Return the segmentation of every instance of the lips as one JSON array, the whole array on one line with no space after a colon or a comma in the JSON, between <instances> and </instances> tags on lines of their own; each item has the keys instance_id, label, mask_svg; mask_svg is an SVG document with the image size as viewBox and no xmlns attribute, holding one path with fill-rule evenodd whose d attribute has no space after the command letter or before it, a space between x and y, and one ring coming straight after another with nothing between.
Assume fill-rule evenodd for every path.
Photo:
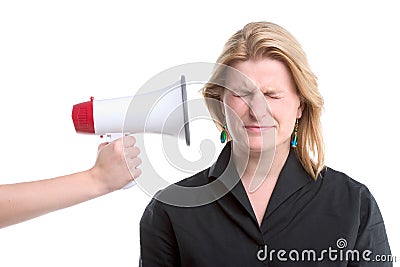
<instances>
[{"instance_id":1,"label":"lips","mask_svg":"<svg viewBox=\"0 0 400 267\"><path fill-rule=\"evenodd\" d=\"M254 125L250 125L248 126L244 126L247 131L252 132L259 132L269 130L275 127L273 126L262 126Z\"/></svg>"}]
</instances>

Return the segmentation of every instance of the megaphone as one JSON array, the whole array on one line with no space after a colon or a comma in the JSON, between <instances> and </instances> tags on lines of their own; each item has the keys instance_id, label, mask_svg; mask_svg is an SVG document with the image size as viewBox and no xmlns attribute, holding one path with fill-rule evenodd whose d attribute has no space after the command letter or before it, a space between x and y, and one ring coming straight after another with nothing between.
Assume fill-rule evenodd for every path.
<instances>
[{"instance_id":1,"label":"megaphone","mask_svg":"<svg viewBox=\"0 0 400 267\"><path fill-rule=\"evenodd\" d=\"M74 105L72 111L72 119L77 133L93 134L103 136L107 136L111 141L125 134L146 133L156 133L169 135L184 138L188 147L190 144L190 135L188 119L187 97L185 76L183 74L180 79L171 85L164 88L132 96L100 100L94 100L93 96L89 101Z\"/></svg>"}]
</instances>

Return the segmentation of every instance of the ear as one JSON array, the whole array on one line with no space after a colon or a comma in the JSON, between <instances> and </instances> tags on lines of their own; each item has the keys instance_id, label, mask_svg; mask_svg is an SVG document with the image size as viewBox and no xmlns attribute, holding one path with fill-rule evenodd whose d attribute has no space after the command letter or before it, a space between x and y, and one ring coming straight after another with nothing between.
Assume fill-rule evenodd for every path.
<instances>
[{"instance_id":1,"label":"ear","mask_svg":"<svg viewBox=\"0 0 400 267\"><path fill-rule=\"evenodd\" d=\"M225 117L225 112L224 103L221 99L220 104L220 110L223 116Z\"/></svg>"},{"instance_id":2,"label":"ear","mask_svg":"<svg viewBox=\"0 0 400 267\"><path fill-rule=\"evenodd\" d=\"M225 116L225 109L224 105L225 105L223 101L224 98L225 88L220 95L219 99L219 103L220 107L219 107L221 112L223 116L224 118Z\"/></svg>"},{"instance_id":3,"label":"ear","mask_svg":"<svg viewBox=\"0 0 400 267\"><path fill-rule=\"evenodd\" d=\"M305 103L301 101L297 111L297 116L296 118L300 119L302 117L302 113L304 109L305 104L303 104Z\"/></svg>"}]
</instances>

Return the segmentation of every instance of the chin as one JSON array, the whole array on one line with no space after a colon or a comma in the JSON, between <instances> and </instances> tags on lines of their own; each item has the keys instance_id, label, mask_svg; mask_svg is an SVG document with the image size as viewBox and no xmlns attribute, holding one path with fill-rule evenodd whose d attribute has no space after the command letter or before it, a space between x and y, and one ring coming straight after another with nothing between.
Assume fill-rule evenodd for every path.
<instances>
[{"instance_id":1,"label":"chin","mask_svg":"<svg viewBox=\"0 0 400 267\"><path fill-rule=\"evenodd\" d=\"M250 147L249 148L250 152L254 153L269 152L274 152L275 150L275 146L262 146L264 147L256 146L252 146Z\"/></svg>"},{"instance_id":2,"label":"chin","mask_svg":"<svg viewBox=\"0 0 400 267\"><path fill-rule=\"evenodd\" d=\"M236 145L240 146L242 151L258 152L258 153L263 151L274 150L276 145L274 136L246 136L242 138L234 138L233 141Z\"/></svg>"},{"instance_id":3,"label":"chin","mask_svg":"<svg viewBox=\"0 0 400 267\"><path fill-rule=\"evenodd\" d=\"M268 141L254 140L250 140L249 144L248 145L250 151L253 152L258 152L275 150L275 142Z\"/></svg>"}]
</instances>

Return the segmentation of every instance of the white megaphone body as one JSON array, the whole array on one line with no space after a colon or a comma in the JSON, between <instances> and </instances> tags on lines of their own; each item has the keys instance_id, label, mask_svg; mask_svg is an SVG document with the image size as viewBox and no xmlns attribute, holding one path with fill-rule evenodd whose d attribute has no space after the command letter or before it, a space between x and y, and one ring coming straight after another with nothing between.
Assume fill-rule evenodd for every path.
<instances>
[{"instance_id":1,"label":"white megaphone body","mask_svg":"<svg viewBox=\"0 0 400 267\"><path fill-rule=\"evenodd\" d=\"M139 133L156 133L169 135L184 138L187 145L190 145L190 135L188 119L187 97L186 88L185 77L181 75L181 79L173 84L162 89L157 90L132 96L100 100L96 100L92 97L90 101L77 104L73 106L72 114L72 118L76 132L79 133L92 134L109 137L111 141L123 135Z\"/></svg>"},{"instance_id":2,"label":"white megaphone body","mask_svg":"<svg viewBox=\"0 0 400 267\"><path fill-rule=\"evenodd\" d=\"M154 133L165 134L185 139L187 145L190 145L190 133L189 129L186 86L185 77L182 75L180 80L171 85L161 89L133 96L99 100L95 100L92 96L90 101L77 104L73 106L72 114L72 118L76 132L80 133L106 136L110 142L124 135L139 133ZM133 182L124 187L125 189L131 187Z\"/></svg>"}]
</instances>

